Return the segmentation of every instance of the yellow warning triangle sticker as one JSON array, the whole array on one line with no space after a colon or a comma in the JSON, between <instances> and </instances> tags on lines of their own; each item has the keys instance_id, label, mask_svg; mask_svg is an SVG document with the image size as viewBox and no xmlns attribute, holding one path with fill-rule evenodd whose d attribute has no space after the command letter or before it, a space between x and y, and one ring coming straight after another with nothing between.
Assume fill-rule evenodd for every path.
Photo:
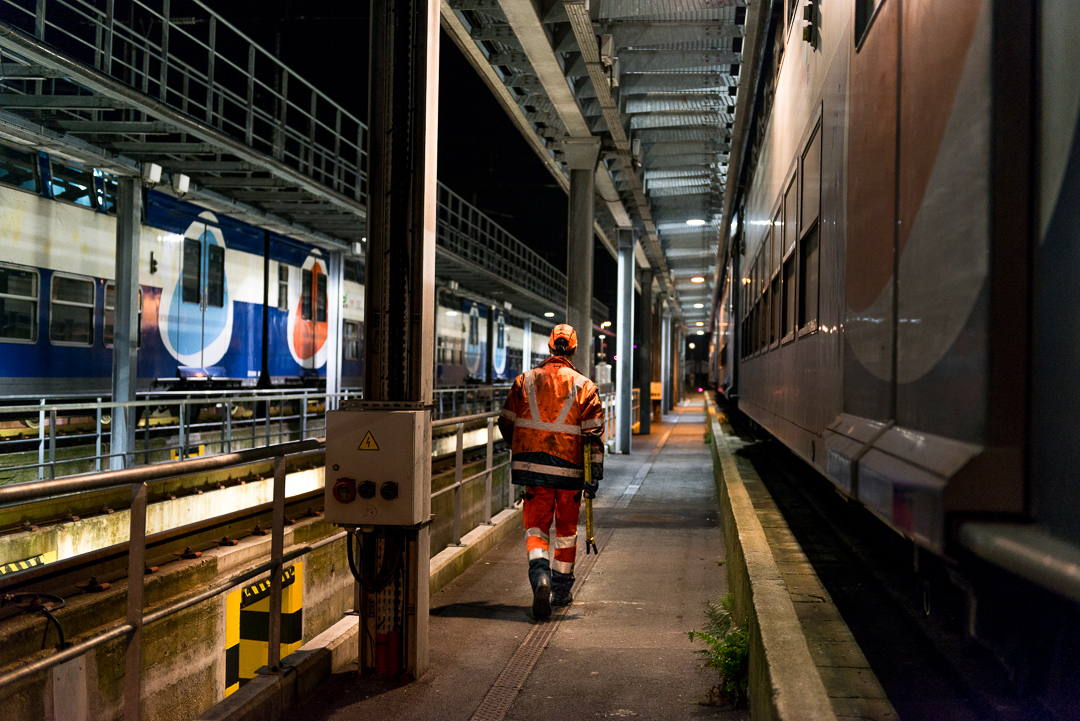
<instances>
[{"instance_id":1,"label":"yellow warning triangle sticker","mask_svg":"<svg viewBox=\"0 0 1080 721\"><path fill-rule=\"evenodd\" d=\"M380 450L370 431L368 431L365 436L361 444L359 445L358 450Z\"/></svg>"}]
</instances>

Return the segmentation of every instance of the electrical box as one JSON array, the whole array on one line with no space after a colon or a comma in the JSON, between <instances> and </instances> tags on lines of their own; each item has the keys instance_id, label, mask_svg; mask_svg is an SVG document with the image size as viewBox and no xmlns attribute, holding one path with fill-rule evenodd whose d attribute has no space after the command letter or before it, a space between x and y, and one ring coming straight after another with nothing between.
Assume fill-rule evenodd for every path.
<instances>
[{"instance_id":1,"label":"electrical box","mask_svg":"<svg viewBox=\"0 0 1080 721\"><path fill-rule=\"evenodd\" d=\"M339 410L326 413L325 496L325 518L327 522L347 526L389 525L411 526L428 520L430 513L430 494L424 481L431 459L426 455L427 411L411 410Z\"/></svg>"}]
</instances>

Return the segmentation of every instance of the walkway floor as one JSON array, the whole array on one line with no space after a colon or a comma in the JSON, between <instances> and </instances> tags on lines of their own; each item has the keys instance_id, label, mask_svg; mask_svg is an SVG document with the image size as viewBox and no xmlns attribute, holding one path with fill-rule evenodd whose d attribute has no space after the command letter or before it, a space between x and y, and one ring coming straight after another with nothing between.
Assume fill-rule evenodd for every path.
<instances>
[{"instance_id":1,"label":"walkway floor","mask_svg":"<svg viewBox=\"0 0 1080 721\"><path fill-rule=\"evenodd\" d=\"M599 556L584 554L584 511L580 527L574 605L544 624L532 621L523 529L513 534L432 599L430 636L432 669L417 682L388 690L346 673L329 678L299 709L303 718L339 720L504 719L515 721L579 721L586 718L633 717L644 719L746 719L748 713L704 705L716 676L702 669L686 631L703 626L703 600L715 600L727 591L726 571L719 562L725 557L701 402L695 400L677 409L646 437L634 437L630 456L609 455L599 498L595 502Z\"/></svg>"}]
</instances>

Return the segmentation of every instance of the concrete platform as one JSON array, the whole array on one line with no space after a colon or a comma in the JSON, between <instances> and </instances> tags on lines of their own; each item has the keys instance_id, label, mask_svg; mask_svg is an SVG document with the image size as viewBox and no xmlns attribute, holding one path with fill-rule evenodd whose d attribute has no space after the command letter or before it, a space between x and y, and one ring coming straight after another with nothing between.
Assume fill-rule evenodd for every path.
<instances>
[{"instance_id":1,"label":"concrete platform","mask_svg":"<svg viewBox=\"0 0 1080 721\"><path fill-rule=\"evenodd\" d=\"M680 408L646 437L634 437L634 452L628 456L608 456L605 479L596 506L598 556L584 553L584 516L579 534L576 602L566 611L539 625L531 617L523 529L512 534L432 598L431 636L432 670L413 684L388 688L346 672L331 677L295 710L303 713L296 718L342 721L353 719L377 720L503 718L522 721L597 718L695 719L699 718L746 719L749 712L704 705L716 677L702 669L686 632L703 626L703 600L715 600L727 592L727 572L720 562L725 556L703 409L700 404Z\"/></svg>"}]
</instances>

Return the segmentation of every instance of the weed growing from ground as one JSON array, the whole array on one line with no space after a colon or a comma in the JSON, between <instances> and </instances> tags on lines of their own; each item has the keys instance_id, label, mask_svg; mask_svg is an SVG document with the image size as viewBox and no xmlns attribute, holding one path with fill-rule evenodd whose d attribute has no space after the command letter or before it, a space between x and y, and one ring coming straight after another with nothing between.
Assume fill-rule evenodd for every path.
<instances>
[{"instance_id":1,"label":"weed growing from ground","mask_svg":"<svg viewBox=\"0 0 1080 721\"><path fill-rule=\"evenodd\" d=\"M748 684L749 640L747 626L734 626L731 614L733 603L732 593L728 593L716 602L704 601L706 621L704 631L688 631L690 641L704 643L704 648L693 651L703 658L702 668L714 670L718 675L718 683L710 689L708 704L713 705L726 703L736 707L746 706Z\"/></svg>"}]
</instances>

